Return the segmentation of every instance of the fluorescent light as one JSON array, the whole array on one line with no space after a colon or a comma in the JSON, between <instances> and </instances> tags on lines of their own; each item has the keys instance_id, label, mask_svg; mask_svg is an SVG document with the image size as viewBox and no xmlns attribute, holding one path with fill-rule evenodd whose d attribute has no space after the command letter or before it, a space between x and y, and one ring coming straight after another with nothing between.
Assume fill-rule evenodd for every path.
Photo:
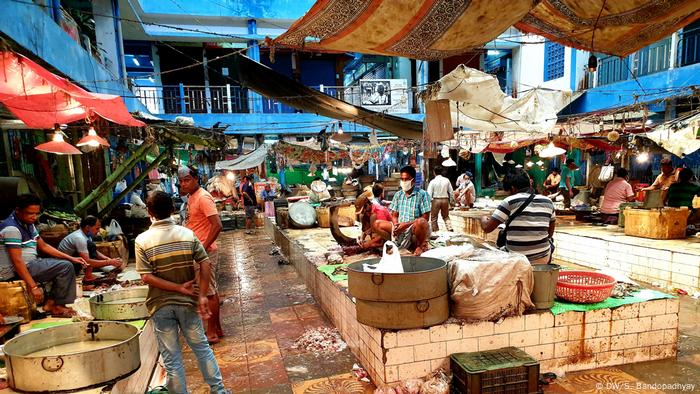
<instances>
[{"instance_id":1,"label":"fluorescent light","mask_svg":"<svg viewBox=\"0 0 700 394\"><path fill-rule=\"evenodd\" d=\"M132 57L132 58L133 63L137 66L140 66L140 64L137 58L136 57Z\"/></svg>"},{"instance_id":2,"label":"fluorescent light","mask_svg":"<svg viewBox=\"0 0 700 394\"><path fill-rule=\"evenodd\" d=\"M495 50L489 49L491 50L487 50L487 56L497 56L501 54L501 51L499 50Z\"/></svg>"}]
</instances>

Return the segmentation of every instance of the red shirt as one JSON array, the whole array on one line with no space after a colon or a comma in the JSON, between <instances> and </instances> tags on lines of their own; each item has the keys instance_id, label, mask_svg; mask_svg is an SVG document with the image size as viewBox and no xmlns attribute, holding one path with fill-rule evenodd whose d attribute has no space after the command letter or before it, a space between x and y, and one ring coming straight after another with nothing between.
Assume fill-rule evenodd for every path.
<instances>
[{"instance_id":1,"label":"red shirt","mask_svg":"<svg viewBox=\"0 0 700 394\"><path fill-rule=\"evenodd\" d=\"M377 220L382 220L391 221L391 215L387 207L380 205L381 204L372 203L372 214L375 214Z\"/></svg>"}]
</instances>

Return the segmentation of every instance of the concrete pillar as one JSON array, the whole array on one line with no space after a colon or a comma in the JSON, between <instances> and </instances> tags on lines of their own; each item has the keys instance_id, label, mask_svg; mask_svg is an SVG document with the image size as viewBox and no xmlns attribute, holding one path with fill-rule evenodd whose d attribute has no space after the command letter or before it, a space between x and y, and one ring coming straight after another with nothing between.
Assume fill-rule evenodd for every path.
<instances>
[{"instance_id":1,"label":"concrete pillar","mask_svg":"<svg viewBox=\"0 0 700 394\"><path fill-rule=\"evenodd\" d=\"M395 72L395 78L400 79L407 79L407 86L409 90L408 95L408 112L412 114L413 102L413 98L414 92L412 88L414 85L411 74L411 61L407 58L401 57L397 58Z\"/></svg>"},{"instance_id":2,"label":"concrete pillar","mask_svg":"<svg viewBox=\"0 0 700 394\"><path fill-rule=\"evenodd\" d=\"M151 44L151 56L153 64L154 72L153 80L154 82L157 100L158 113L165 113L165 106L163 92L161 73L160 60L158 51L155 45Z\"/></svg>"},{"instance_id":3,"label":"concrete pillar","mask_svg":"<svg viewBox=\"0 0 700 394\"><path fill-rule=\"evenodd\" d=\"M207 55L206 48L203 48L202 57L203 55L203 68L204 76L205 98L206 102L205 103L206 111L208 114L212 112L212 104L210 88L209 84L208 59Z\"/></svg>"},{"instance_id":4,"label":"concrete pillar","mask_svg":"<svg viewBox=\"0 0 700 394\"><path fill-rule=\"evenodd\" d=\"M250 113L262 113L262 97L258 94L248 89L248 107ZM247 57L255 61L260 61L260 52L257 40L255 38L248 41ZM247 24L248 28L248 34L257 35L257 24L255 19L250 19Z\"/></svg>"},{"instance_id":5,"label":"concrete pillar","mask_svg":"<svg viewBox=\"0 0 700 394\"><path fill-rule=\"evenodd\" d=\"M416 73L417 79L416 83L418 87L418 91L425 89L428 82L428 67L429 61L416 60ZM425 113L424 105L421 101L419 104L420 109L420 113Z\"/></svg>"},{"instance_id":6,"label":"concrete pillar","mask_svg":"<svg viewBox=\"0 0 700 394\"><path fill-rule=\"evenodd\" d=\"M476 196L481 196L482 192L482 177L483 179L482 170L482 166L483 154L481 153L474 154L475 170L474 178L475 192Z\"/></svg>"},{"instance_id":7,"label":"concrete pillar","mask_svg":"<svg viewBox=\"0 0 700 394\"><path fill-rule=\"evenodd\" d=\"M123 52L123 44L121 36L121 28L119 20L119 9L116 0L92 0L95 25L96 44L103 57L103 62L105 66L111 73L119 78L124 78L126 75Z\"/></svg>"},{"instance_id":8,"label":"concrete pillar","mask_svg":"<svg viewBox=\"0 0 700 394\"><path fill-rule=\"evenodd\" d=\"M678 67L678 51L679 35L678 30L671 35L671 44L669 69L673 69L677 67Z\"/></svg>"}]
</instances>

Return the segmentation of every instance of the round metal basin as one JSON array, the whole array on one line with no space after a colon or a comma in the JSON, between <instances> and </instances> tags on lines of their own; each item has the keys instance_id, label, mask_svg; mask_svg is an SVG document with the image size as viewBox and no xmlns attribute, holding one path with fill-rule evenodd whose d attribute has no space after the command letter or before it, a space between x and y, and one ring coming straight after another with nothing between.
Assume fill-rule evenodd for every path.
<instances>
[{"instance_id":1,"label":"round metal basin","mask_svg":"<svg viewBox=\"0 0 700 394\"><path fill-rule=\"evenodd\" d=\"M26 392L50 392L71 391L98 386L123 378L133 373L140 367L139 330L130 324L115 322L81 322L39 330L22 335L8 341L4 347L6 365L9 386L14 390Z\"/></svg>"},{"instance_id":2,"label":"round metal basin","mask_svg":"<svg viewBox=\"0 0 700 394\"><path fill-rule=\"evenodd\" d=\"M423 300L435 298L448 293L447 263L441 259L409 256L401 256L404 273L388 273L365 272L362 264L378 264L379 258L369 259L353 263L348 266L348 285L350 294L358 299L373 301L383 301L398 302Z\"/></svg>"},{"instance_id":3,"label":"round metal basin","mask_svg":"<svg viewBox=\"0 0 700 394\"><path fill-rule=\"evenodd\" d=\"M89 300L90 304L91 313L96 320L123 321L146 319L148 316L148 312L146 304L146 299L148 292L148 287L134 287L100 294L92 296Z\"/></svg>"}]
</instances>

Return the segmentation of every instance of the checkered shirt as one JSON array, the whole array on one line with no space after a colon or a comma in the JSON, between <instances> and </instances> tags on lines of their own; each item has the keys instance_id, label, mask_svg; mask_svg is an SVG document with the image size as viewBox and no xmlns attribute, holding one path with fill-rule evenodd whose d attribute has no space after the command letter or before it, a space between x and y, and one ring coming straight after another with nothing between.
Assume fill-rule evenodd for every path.
<instances>
[{"instance_id":1,"label":"checkered shirt","mask_svg":"<svg viewBox=\"0 0 700 394\"><path fill-rule=\"evenodd\" d=\"M398 212L398 222L401 223L410 222L416 219L426 213L429 213L431 209L431 202L430 197L425 190L414 187L412 194L408 196L402 189L396 192L389 208L393 212Z\"/></svg>"}]
</instances>

